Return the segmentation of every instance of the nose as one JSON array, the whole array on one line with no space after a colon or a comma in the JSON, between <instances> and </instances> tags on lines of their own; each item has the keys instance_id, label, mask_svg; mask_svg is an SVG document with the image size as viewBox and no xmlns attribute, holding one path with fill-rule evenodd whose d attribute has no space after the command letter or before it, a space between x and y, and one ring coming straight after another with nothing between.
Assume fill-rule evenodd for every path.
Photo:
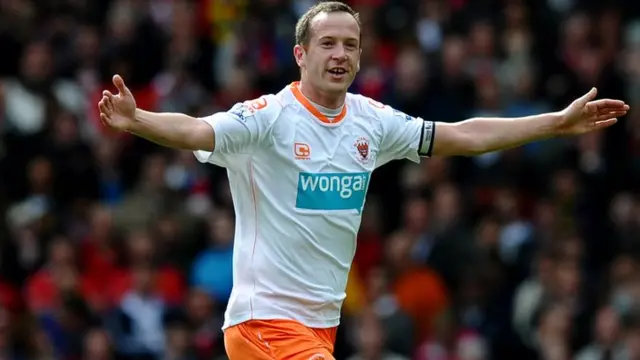
<instances>
[{"instance_id":1,"label":"nose","mask_svg":"<svg viewBox=\"0 0 640 360\"><path fill-rule=\"evenodd\" d=\"M340 45L335 48L336 49L334 53L333 54L333 58L336 60L341 61L345 61L347 58L347 52L344 45Z\"/></svg>"}]
</instances>

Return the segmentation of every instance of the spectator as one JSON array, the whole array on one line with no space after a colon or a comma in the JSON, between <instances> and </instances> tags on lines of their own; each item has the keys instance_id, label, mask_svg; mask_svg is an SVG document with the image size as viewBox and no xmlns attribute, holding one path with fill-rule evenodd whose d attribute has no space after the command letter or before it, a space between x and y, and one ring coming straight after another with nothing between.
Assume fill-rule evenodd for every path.
<instances>
[{"instance_id":1,"label":"spectator","mask_svg":"<svg viewBox=\"0 0 640 360\"><path fill-rule=\"evenodd\" d=\"M187 325L190 330L196 353L199 358L211 358L224 352L224 345L221 328L223 322L219 312L216 312L216 305L211 298L206 292L196 288L191 290L186 306L186 319Z\"/></svg>"},{"instance_id":2,"label":"spectator","mask_svg":"<svg viewBox=\"0 0 640 360\"><path fill-rule=\"evenodd\" d=\"M59 310L54 313L42 315L39 318L40 327L47 339L45 341L51 344L53 352L61 358L75 359L80 357L82 353L83 334L92 326L94 321L93 315L81 296L70 293L63 295L62 303ZM39 343L44 340L38 340ZM40 335L36 335L38 339Z\"/></svg>"},{"instance_id":3,"label":"spectator","mask_svg":"<svg viewBox=\"0 0 640 360\"><path fill-rule=\"evenodd\" d=\"M67 238L60 236L51 241L49 248L46 265L29 278L26 287L26 295L28 308L36 314L48 313L56 310L61 300L63 293L67 291L73 291L79 287L78 276L75 253L71 243Z\"/></svg>"},{"instance_id":4,"label":"spectator","mask_svg":"<svg viewBox=\"0 0 640 360\"><path fill-rule=\"evenodd\" d=\"M360 317L357 324L355 337L359 351L354 355L348 358L348 360L366 360L370 359L391 360L406 360L410 359L386 350L385 344L383 327L376 315L372 312L364 312Z\"/></svg>"},{"instance_id":5,"label":"spectator","mask_svg":"<svg viewBox=\"0 0 640 360\"><path fill-rule=\"evenodd\" d=\"M93 327L88 330L84 337L83 346L83 353L82 358L86 359L107 360L111 359L114 357L112 345L108 334L105 329L98 327Z\"/></svg>"},{"instance_id":6,"label":"spectator","mask_svg":"<svg viewBox=\"0 0 640 360\"><path fill-rule=\"evenodd\" d=\"M165 328L167 348L162 358L164 360L195 360L196 358L193 352L190 339L190 333L187 328L186 325L180 322L173 322L168 324L166 328Z\"/></svg>"},{"instance_id":7,"label":"spectator","mask_svg":"<svg viewBox=\"0 0 640 360\"><path fill-rule=\"evenodd\" d=\"M8 358L11 354L10 344L9 339L9 323L8 314L4 307L0 307L0 355L4 358Z\"/></svg>"},{"instance_id":8,"label":"spectator","mask_svg":"<svg viewBox=\"0 0 640 360\"><path fill-rule=\"evenodd\" d=\"M233 237L234 221L231 215L228 211L216 211L210 218L208 223L210 244L209 248L200 254L194 261L192 272L192 285L204 289L219 303L226 303L230 297L233 281L233 276L231 272L231 265L233 257Z\"/></svg>"},{"instance_id":9,"label":"spectator","mask_svg":"<svg viewBox=\"0 0 640 360\"><path fill-rule=\"evenodd\" d=\"M147 358L152 359L161 355L165 350L164 320L167 313L167 308L163 301L154 292L154 278L157 272L151 265L139 264L133 268L133 286L123 297L119 306L112 318L112 329L118 353L124 356L135 358Z\"/></svg>"},{"instance_id":10,"label":"spectator","mask_svg":"<svg viewBox=\"0 0 640 360\"><path fill-rule=\"evenodd\" d=\"M448 293L440 276L429 268L422 266L411 261L410 254L411 239L403 233L396 233L389 239L387 248L389 271L393 284L393 292L400 308L410 316L416 327L416 335L418 340L428 337L437 318L445 312L449 305ZM419 288L414 287L416 283L422 284Z\"/></svg>"},{"instance_id":11,"label":"spectator","mask_svg":"<svg viewBox=\"0 0 640 360\"><path fill-rule=\"evenodd\" d=\"M395 295L391 292L389 275L384 267L379 267L371 270L367 287L368 291L368 301L370 309L364 311L371 311L379 320L386 332L385 341L385 348L394 353L405 356L411 357L417 341L417 337L414 320L400 308Z\"/></svg>"},{"instance_id":12,"label":"spectator","mask_svg":"<svg viewBox=\"0 0 640 360\"><path fill-rule=\"evenodd\" d=\"M582 350L577 354L576 359L580 360L599 359L606 357L617 358L622 357L621 352L623 347L619 345L620 331L620 321L617 313L611 307L603 307L598 312L594 326L594 342Z\"/></svg>"}]
</instances>

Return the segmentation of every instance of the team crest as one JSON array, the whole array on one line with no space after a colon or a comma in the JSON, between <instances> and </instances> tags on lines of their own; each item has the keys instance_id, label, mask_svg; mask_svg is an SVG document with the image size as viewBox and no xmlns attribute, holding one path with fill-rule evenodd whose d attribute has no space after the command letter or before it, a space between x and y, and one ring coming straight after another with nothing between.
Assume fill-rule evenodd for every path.
<instances>
[{"instance_id":1,"label":"team crest","mask_svg":"<svg viewBox=\"0 0 640 360\"><path fill-rule=\"evenodd\" d=\"M361 163L365 164L369 163L371 159L369 145L369 141L366 137L362 137L362 136L357 138L354 144L356 151L356 156Z\"/></svg>"}]
</instances>

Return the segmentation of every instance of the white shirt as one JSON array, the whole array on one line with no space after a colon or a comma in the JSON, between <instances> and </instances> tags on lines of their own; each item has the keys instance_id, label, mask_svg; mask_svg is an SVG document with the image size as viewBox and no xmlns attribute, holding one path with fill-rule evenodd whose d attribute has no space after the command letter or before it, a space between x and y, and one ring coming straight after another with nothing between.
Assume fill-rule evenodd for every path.
<instances>
[{"instance_id":1,"label":"white shirt","mask_svg":"<svg viewBox=\"0 0 640 360\"><path fill-rule=\"evenodd\" d=\"M123 344L125 352L148 351L155 353L160 353L164 351L166 341L164 332L163 319L165 309L164 305L160 299L153 297L143 297L135 292L130 292L124 296L121 305L121 309L132 321L132 334L126 338Z\"/></svg>"},{"instance_id":2,"label":"white shirt","mask_svg":"<svg viewBox=\"0 0 640 360\"><path fill-rule=\"evenodd\" d=\"M213 127L215 134L215 148L213 152L195 151L196 159L227 168L236 217L233 269L234 286L225 315L224 328L253 319L278 319L295 320L308 327L325 328L338 326L349 271L356 249L356 238L371 174L374 169L392 160L408 159L418 163L421 155L428 156L431 150L434 128L433 123L412 117L360 95L347 94L344 109L334 118L327 118L302 95L296 82L277 93L236 105L230 111L218 113L203 119Z\"/></svg>"}]
</instances>

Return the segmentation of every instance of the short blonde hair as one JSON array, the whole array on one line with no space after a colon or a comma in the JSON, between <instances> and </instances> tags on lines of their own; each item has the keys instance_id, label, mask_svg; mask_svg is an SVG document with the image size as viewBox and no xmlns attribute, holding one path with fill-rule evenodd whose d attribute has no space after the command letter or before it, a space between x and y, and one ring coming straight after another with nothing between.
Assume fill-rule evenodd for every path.
<instances>
[{"instance_id":1,"label":"short blonde hair","mask_svg":"<svg viewBox=\"0 0 640 360\"><path fill-rule=\"evenodd\" d=\"M307 12L303 14L296 24L295 33L295 41L297 45L306 46L308 45L311 38L311 34L310 23L318 14L323 13L344 12L352 15L361 29L360 15L348 5L342 2L336 1L324 1L318 3L310 8ZM360 41L362 36L360 35Z\"/></svg>"}]
</instances>

